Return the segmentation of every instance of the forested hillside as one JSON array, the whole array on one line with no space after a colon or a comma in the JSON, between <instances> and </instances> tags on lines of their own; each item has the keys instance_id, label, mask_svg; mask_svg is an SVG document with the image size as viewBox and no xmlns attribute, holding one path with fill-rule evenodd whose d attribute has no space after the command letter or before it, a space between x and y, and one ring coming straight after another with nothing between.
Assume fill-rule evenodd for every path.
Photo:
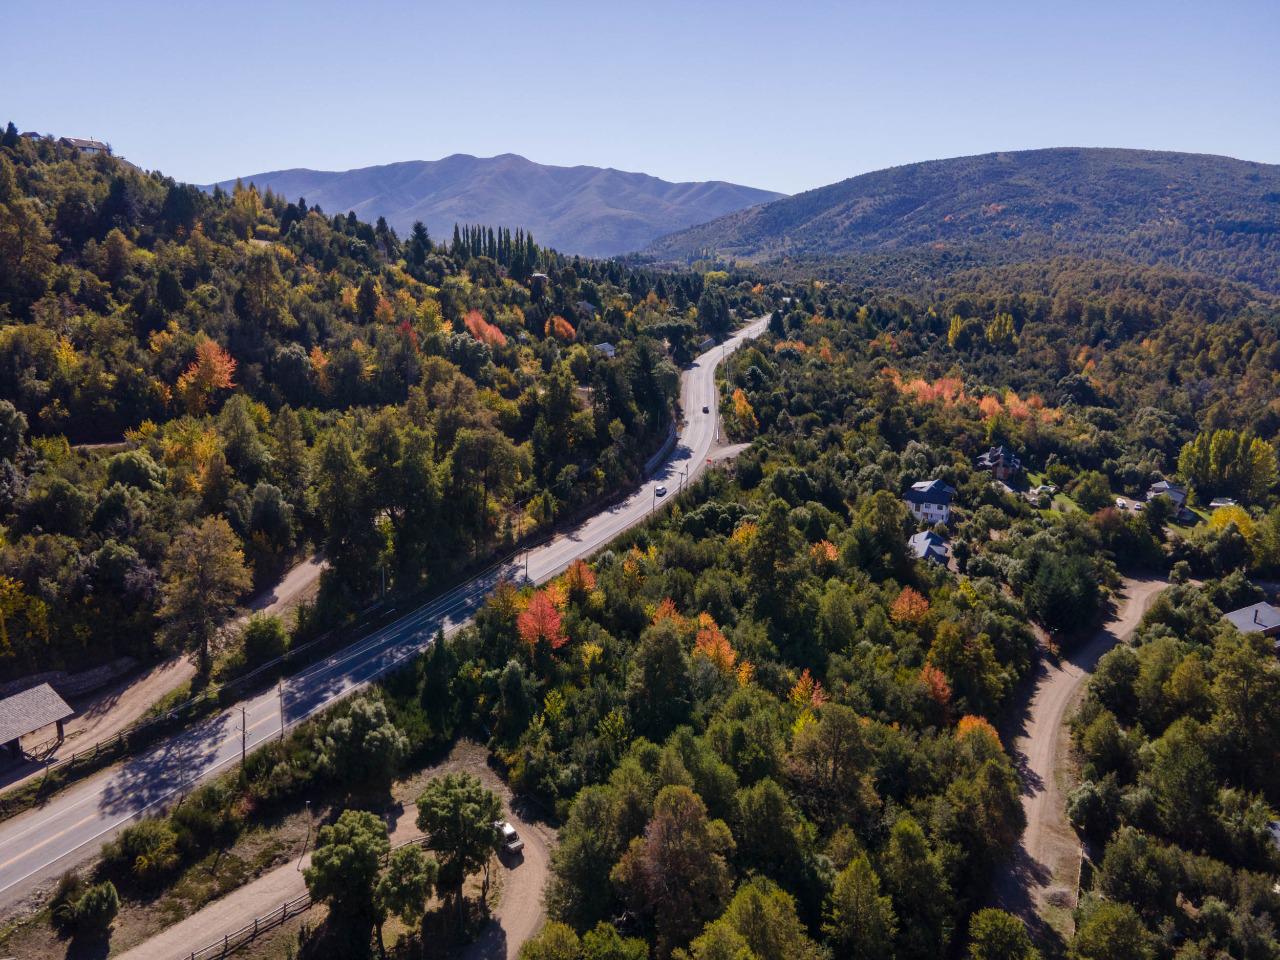
<instances>
[{"instance_id":1,"label":"forested hillside","mask_svg":"<svg viewBox=\"0 0 1280 960\"><path fill-rule=\"evenodd\" d=\"M785 260L802 272L831 267L832 261L849 260L846 270L860 275L859 257L866 255L888 260L900 275L963 269L966 260L984 264L1032 260L1063 253L1128 257L1140 263L1177 267L1248 282L1275 292L1280 284L1280 167L1213 156L1134 150L1065 148L992 154L926 162L877 171L729 215L659 240L646 251L662 259L688 262L707 257L765 262Z\"/></svg>"},{"instance_id":2,"label":"forested hillside","mask_svg":"<svg viewBox=\"0 0 1280 960\"><path fill-rule=\"evenodd\" d=\"M644 174L587 166L563 167L536 163L514 153L489 158L457 154L434 161L410 161L343 171L291 169L245 175L241 180L289 197L304 197L334 212L352 211L369 222L381 217L403 233L417 220L441 234L457 223L490 223L524 227L558 250L590 256L611 256L639 249L662 235L783 196L778 193L721 181L674 183ZM236 180L226 180L220 185L230 190Z\"/></svg>"},{"instance_id":3,"label":"forested hillside","mask_svg":"<svg viewBox=\"0 0 1280 960\"><path fill-rule=\"evenodd\" d=\"M88 157L51 139L18 138L12 123L0 149L0 679L68 665L84 666L124 652L149 653L157 640L208 648L222 615L256 583L270 582L308 543L321 547L330 564L324 600L336 609L367 594L382 577L403 589L439 581L625 485L660 441L675 410L678 364L706 334L727 330L731 309L749 312L752 293L735 278L652 274L558 256L521 231L465 227L438 245L419 224L403 239L383 221L372 225L251 188L210 194L108 156ZM613 358L592 345L616 344Z\"/></svg>"}]
</instances>

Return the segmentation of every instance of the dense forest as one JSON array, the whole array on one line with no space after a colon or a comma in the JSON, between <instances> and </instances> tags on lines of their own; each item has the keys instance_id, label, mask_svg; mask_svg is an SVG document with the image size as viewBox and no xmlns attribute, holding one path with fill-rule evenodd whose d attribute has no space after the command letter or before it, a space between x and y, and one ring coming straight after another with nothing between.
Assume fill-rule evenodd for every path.
<instances>
[{"instance_id":1,"label":"dense forest","mask_svg":"<svg viewBox=\"0 0 1280 960\"><path fill-rule=\"evenodd\" d=\"M560 256L519 231L460 225L445 243L242 187L208 193L12 130L0 144L0 676L183 640L212 655L218 627L242 597L314 544L329 560L319 612L337 614L371 594L383 571L395 589L428 588L627 487L676 415L678 368L741 319L769 311L768 332L725 360L719 387L724 430L750 447L682 492L670 508L544 585L500 585L470 626L436 640L418 661L261 750L168 815L124 830L87 881L67 879L55 896L50 922L101 932L120 909L174 885L250 828L266 830L319 795L346 809L325 824L305 880L327 919L298 939L302 956L423 956L471 917L466 884L494 851L498 799L466 775L430 780L415 800L432 851L392 854L377 804L463 734L482 740L511 788L559 824L544 931L522 948L525 960L774 960L840 958L1031 960L1039 954L1021 920L993 906L992 883L1017 846L1024 822L1018 767L999 731L1041 657L1070 649L1099 625L1128 574L1169 576L1133 639L1103 657L1071 728L1080 774L1068 811L1090 855L1072 941L1040 946L1077 960L1280 957L1280 854L1269 830L1279 810L1280 671L1271 642L1235 631L1222 614L1261 598L1255 580L1280 576L1280 300L1240 280L1271 254L1259 232L1234 280L1083 253L958 269L899 287L775 274L669 272ZM954 491L949 522L930 527L912 517L903 493L933 479ZM999 483L976 459L1001 444L1021 461ZM919 557L909 539L924 532L946 543L945 563ZM1186 508L1146 493L1160 479L1185 485ZM389 916L408 932L384 944Z\"/></svg>"},{"instance_id":2,"label":"dense forest","mask_svg":"<svg viewBox=\"0 0 1280 960\"><path fill-rule=\"evenodd\" d=\"M52 139L19 137L11 123L0 148L0 576L4 624L0 678L152 650L157 640L196 644L206 656L220 620L253 585L271 582L309 543L322 549L330 565L323 602L338 610L369 594L382 574L391 586L407 589L438 582L607 495L634 477L675 413L678 369L699 341L756 308L751 285L737 277L650 273L554 254L522 231L464 226L439 244L419 224L403 239L383 222L371 225L249 187L209 194L109 156L87 156Z\"/></svg>"},{"instance_id":3,"label":"dense forest","mask_svg":"<svg viewBox=\"0 0 1280 960\"><path fill-rule=\"evenodd\" d=\"M1038 260L1065 253L1118 258L1248 282L1275 293L1280 240L1280 167L1215 156L1139 150L1058 148L945 159L879 170L728 215L656 241L645 253L683 263L706 257L789 264L795 274L869 275L864 256L871 255L879 281L963 270L965 262L987 265Z\"/></svg>"}]
</instances>

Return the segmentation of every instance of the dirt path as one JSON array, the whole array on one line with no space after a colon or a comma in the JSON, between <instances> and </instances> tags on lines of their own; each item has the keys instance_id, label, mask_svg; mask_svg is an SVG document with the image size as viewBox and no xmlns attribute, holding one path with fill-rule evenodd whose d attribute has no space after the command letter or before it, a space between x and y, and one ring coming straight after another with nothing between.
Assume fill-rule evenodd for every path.
<instances>
[{"instance_id":1,"label":"dirt path","mask_svg":"<svg viewBox=\"0 0 1280 960\"><path fill-rule=\"evenodd\" d=\"M1129 637L1158 593L1168 585L1164 579L1125 579L1122 600L1110 618L1093 637L1061 660L1042 659L1035 673L1021 690L1024 706L1004 730L1022 781L1022 801L1027 823L1018 852L996 883L996 897L1001 906L1021 916L1028 925L1048 935L1046 926L1065 938L1070 937L1082 859L1082 847L1066 816L1066 798L1072 786L1069 732L1065 723L1084 690L1084 684L1102 655L1117 643Z\"/></svg>"},{"instance_id":2,"label":"dirt path","mask_svg":"<svg viewBox=\"0 0 1280 960\"><path fill-rule=\"evenodd\" d=\"M521 811L504 782L488 766L483 746L462 740L442 763L418 774L394 790L401 803L387 818L392 846L421 835L415 824L417 810L411 801L427 778L464 770L474 774L501 796L509 818L525 842L524 858L495 861L496 869L503 871L501 898L490 924L480 939L461 954L468 960L515 960L522 944L539 930L544 920L542 894L549 877L550 855L555 833ZM171 960L213 943L307 891L302 871L311 859L308 852L300 864L297 858L267 873L121 954L116 960Z\"/></svg>"}]
</instances>

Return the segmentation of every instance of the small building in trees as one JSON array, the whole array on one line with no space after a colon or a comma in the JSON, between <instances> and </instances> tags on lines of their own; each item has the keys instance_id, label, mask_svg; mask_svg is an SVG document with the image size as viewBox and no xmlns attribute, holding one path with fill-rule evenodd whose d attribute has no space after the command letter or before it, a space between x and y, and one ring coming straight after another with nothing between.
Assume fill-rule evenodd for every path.
<instances>
[{"instance_id":1,"label":"small building in trees","mask_svg":"<svg viewBox=\"0 0 1280 960\"><path fill-rule=\"evenodd\" d=\"M48 683L43 683L0 700L0 743L14 758L21 755L21 737L50 725L56 725L58 740L64 737L64 721L73 715L74 711L53 689Z\"/></svg>"},{"instance_id":2,"label":"small building in trees","mask_svg":"<svg viewBox=\"0 0 1280 960\"><path fill-rule=\"evenodd\" d=\"M601 353L609 359L615 358L617 351L613 344L608 342L602 342L594 345L594 349Z\"/></svg>"},{"instance_id":3,"label":"small building in trees","mask_svg":"<svg viewBox=\"0 0 1280 960\"><path fill-rule=\"evenodd\" d=\"M1022 463L1019 457L1002 444L991 448L977 458L977 468L991 472L994 478L999 481L1006 481L1020 473L1022 469Z\"/></svg>"},{"instance_id":4,"label":"small building in trees","mask_svg":"<svg viewBox=\"0 0 1280 960\"><path fill-rule=\"evenodd\" d=\"M1224 614L1224 619L1228 620L1241 634L1260 633L1269 638L1280 637L1280 609L1267 602L1260 602Z\"/></svg>"},{"instance_id":5,"label":"small building in trees","mask_svg":"<svg viewBox=\"0 0 1280 960\"><path fill-rule=\"evenodd\" d=\"M76 148L81 154L91 156L112 153L109 145L103 142L95 140L69 137L62 137L59 142L64 145Z\"/></svg>"},{"instance_id":6,"label":"small building in trees","mask_svg":"<svg viewBox=\"0 0 1280 960\"><path fill-rule=\"evenodd\" d=\"M911 537L908 542L909 548L916 558L930 561L946 567L949 560L949 548L945 539L931 530L922 530Z\"/></svg>"},{"instance_id":7,"label":"small building in trees","mask_svg":"<svg viewBox=\"0 0 1280 960\"><path fill-rule=\"evenodd\" d=\"M1163 479L1148 487L1146 499L1150 501L1162 496L1167 497L1175 508L1175 513L1181 512L1185 506L1188 496L1187 488L1174 482Z\"/></svg>"},{"instance_id":8,"label":"small building in trees","mask_svg":"<svg viewBox=\"0 0 1280 960\"><path fill-rule=\"evenodd\" d=\"M916 519L927 524L940 523L946 524L950 522L951 512L951 504L956 494L956 490L944 481L935 479L913 483L903 498L909 510Z\"/></svg>"}]
</instances>

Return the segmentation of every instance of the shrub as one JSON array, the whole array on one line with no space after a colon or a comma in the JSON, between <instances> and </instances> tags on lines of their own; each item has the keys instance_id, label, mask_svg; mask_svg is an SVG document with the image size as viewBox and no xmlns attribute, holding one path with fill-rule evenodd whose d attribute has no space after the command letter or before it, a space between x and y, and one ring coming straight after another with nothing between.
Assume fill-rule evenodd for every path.
<instances>
[{"instance_id":1,"label":"shrub","mask_svg":"<svg viewBox=\"0 0 1280 960\"><path fill-rule=\"evenodd\" d=\"M96 937L105 934L118 913L120 904L118 893L113 883L108 880L88 888L75 905L74 928L77 936Z\"/></svg>"},{"instance_id":2,"label":"shrub","mask_svg":"<svg viewBox=\"0 0 1280 960\"><path fill-rule=\"evenodd\" d=\"M109 873L119 878L127 878L143 886L152 885L171 873L179 864L177 836L171 824L165 820L145 820L124 830L116 839L103 847L103 865Z\"/></svg>"},{"instance_id":3,"label":"shrub","mask_svg":"<svg viewBox=\"0 0 1280 960\"><path fill-rule=\"evenodd\" d=\"M255 614L247 623L242 633L243 654L246 665L251 667L266 663L283 655L288 648L288 636L281 618L275 615Z\"/></svg>"},{"instance_id":4,"label":"shrub","mask_svg":"<svg viewBox=\"0 0 1280 960\"><path fill-rule=\"evenodd\" d=\"M62 876L50 902L52 926L65 935L93 938L99 937L106 933L119 910L119 896L113 883L109 880L92 886L87 885L83 879L73 873L69 872Z\"/></svg>"}]
</instances>

